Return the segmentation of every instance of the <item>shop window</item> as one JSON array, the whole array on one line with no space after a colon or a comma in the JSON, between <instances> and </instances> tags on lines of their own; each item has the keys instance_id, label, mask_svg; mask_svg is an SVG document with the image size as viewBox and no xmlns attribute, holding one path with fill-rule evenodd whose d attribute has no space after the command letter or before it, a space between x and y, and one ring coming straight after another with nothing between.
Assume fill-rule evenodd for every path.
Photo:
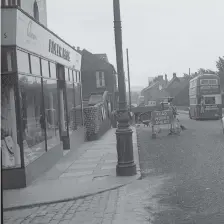
<instances>
[{"instance_id":1,"label":"shop window","mask_svg":"<svg viewBox=\"0 0 224 224\"><path fill-rule=\"evenodd\" d=\"M33 7L33 9L34 19L39 22L39 10L37 2L35 0Z\"/></svg>"},{"instance_id":2,"label":"shop window","mask_svg":"<svg viewBox=\"0 0 224 224\"><path fill-rule=\"evenodd\" d=\"M17 50L17 62L18 72L30 74L30 70L29 61L28 53L20 51L21 50Z\"/></svg>"},{"instance_id":3,"label":"shop window","mask_svg":"<svg viewBox=\"0 0 224 224\"><path fill-rule=\"evenodd\" d=\"M14 86L10 77L6 75L2 75L1 78L1 143L2 161L2 165L3 169L21 167L20 147L19 144L17 133L19 133L18 127L17 125L17 121L15 93Z\"/></svg>"},{"instance_id":4,"label":"shop window","mask_svg":"<svg viewBox=\"0 0 224 224\"><path fill-rule=\"evenodd\" d=\"M65 68L65 80L68 81L69 81L69 79L68 68L65 67L64 70Z\"/></svg>"},{"instance_id":5,"label":"shop window","mask_svg":"<svg viewBox=\"0 0 224 224\"><path fill-rule=\"evenodd\" d=\"M79 76L79 78L78 82L81 83L81 72L78 72Z\"/></svg>"},{"instance_id":6,"label":"shop window","mask_svg":"<svg viewBox=\"0 0 224 224\"><path fill-rule=\"evenodd\" d=\"M72 74L73 72L70 68L69 71L69 81L72 82L73 82Z\"/></svg>"},{"instance_id":7,"label":"shop window","mask_svg":"<svg viewBox=\"0 0 224 224\"><path fill-rule=\"evenodd\" d=\"M11 49L2 48L1 55L1 65L2 65L1 69L2 73L7 72L11 72L16 69L15 68L14 51Z\"/></svg>"},{"instance_id":8,"label":"shop window","mask_svg":"<svg viewBox=\"0 0 224 224\"><path fill-rule=\"evenodd\" d=\"M37 77L27 76L23 75L19 75L19 82L21 103L22 117L22 129L23 139L24 155L25 165L26 165L37 159L39 157L46 151L45 142L45 120L43 104L43 100L41 82L41 78Z\"/></svg>"},{"instance_id":9,"label":"shop window","mask_svg":"<svg viewBox=\"0 0 224 224\"><path fill-rule=\"evenodd\" d=\"M72 130L76 130L75 115L76 110L75 109L75 93L73 85L73 83L71 83L67 82L66 85L67 97L67 101L68 117L68 123L69 131L71 132Z\"/></svg>"},{"instance_id":10,"label":"shop window","mask_svg":"<svg viewBox=\"0 0 224 224\"><path fill-rule=\"evenodd\" d=\"M72 79L71 79L74 84L75 80L75 71L74 70L70 71L72 72Z\"/></svg>"},{"instance_id":11,"label":"shop window","mask_svg":"<svg viewBox=\"0 0 224 224\"><path fill-rule=\"evenodd\" d=\"M49 150L55 147L56 145L60 144L59 125L58 101L57 88L57 80L47 79L43 79L43 86L44 102L45 122L46 126L47 146L47 150Z\"/></svg>"},{"instance_id":12,"label":"shop window","mask_svg":"<svg viewBox=\"0 0 224 224\"><path fill-rule=\"evenodd\" d=\"M36 57L37 56L30 55L31 66L31 70L32 74L37 75L41 76L39 75L41 75L40 68L40 58Z\"/></svg>"},{"instance_id":13,"label":"shop window","mask_svg":"<svg viewBox=\"0 0 224 224\"><path fill-rule=\"evenodd\" d=\"M78 82L78 72L76 71L75 83L76 82Z\"/></svg>"},{"instance_id":14,"label":"shop window","mask_svg":"<svg viewBox=\"0 0 224 224\"><path fill-rule=\"evenodd\" d=\"M49 62L43 59L41 59L42 74L43 77L48 77L46 78L50 77L49 72Z\"/></svg>"},{"instance_id":15,"label":"shop window","mask_svg":"<svg viewBox=\"0 0 224 224\"><path fill-rule=\"evenodd\" d=\"M56 71L56 65L54 63L50 62L50 76L51 78L55 78L56 79L57 78Z\"/></svg>"}]
</instances>

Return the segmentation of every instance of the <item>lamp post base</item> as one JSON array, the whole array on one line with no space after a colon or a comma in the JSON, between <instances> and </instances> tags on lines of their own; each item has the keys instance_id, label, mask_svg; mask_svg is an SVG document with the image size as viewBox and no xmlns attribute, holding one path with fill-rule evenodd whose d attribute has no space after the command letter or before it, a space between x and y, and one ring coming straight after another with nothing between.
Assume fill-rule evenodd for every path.
<instances>
[{"instance_id":1,"label":"lamp post base","mask_svg":"<svg viewBox=\"0 0 224 224\"><path fill-rule=\"evenodd\" d=\"M136 173L136 165L134 162L130 164L117 164L116 169L116 175L119 176L132 176L136 175L137 171Z\"/></svg>"},{"instance_id":2,"label":"lamp post base","mask_svg":"<svg viewBox=\"0 0 224 224\"><path fill-rule=\"evenodd\" d=\"M129 128L121 129L119 128L116 130L117 146L118 162L116 168L116 172L117 176L131 176L136 175L136 165L134 162L133 151L132 134L132 130Z\"/></svg>"}]
</instances>

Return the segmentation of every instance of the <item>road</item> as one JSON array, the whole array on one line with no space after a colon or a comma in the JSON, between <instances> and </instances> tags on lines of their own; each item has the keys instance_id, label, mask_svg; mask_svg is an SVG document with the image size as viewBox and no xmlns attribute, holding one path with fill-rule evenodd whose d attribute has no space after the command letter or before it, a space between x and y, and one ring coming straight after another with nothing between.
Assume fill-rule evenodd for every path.
<instances>
[{"instance_id":1,"label":"road","mask_svg":"<svg viewBox=\"0 0 224 224\"><path fill-rule=\"evenodd\" d=\"M160 134L156 140L151 140L149 137L151 133L149 128L138 128L140 152L140 165L144 179L149 179L152 177L163 177L164 181L153 197L157 199L157 210L154 209L154 219L153 223L158 224L168 224L172 223L183 224L191 223L202 224L218 224L224 223L224 135L222 134L220 121L196 121L188 119L187 115L181 114L180 120L188 130L183 131L180 136L167 136L167 132ZM147 209L150 211L150 207Z\"/></svg>"}]
</instances>

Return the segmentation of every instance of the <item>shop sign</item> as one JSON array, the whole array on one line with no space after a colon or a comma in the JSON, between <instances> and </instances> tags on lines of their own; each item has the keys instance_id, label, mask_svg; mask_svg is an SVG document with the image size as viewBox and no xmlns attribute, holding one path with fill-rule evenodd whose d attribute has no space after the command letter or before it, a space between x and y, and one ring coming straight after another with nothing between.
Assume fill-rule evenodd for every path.
<instances>
[{"instance_id":1,"label":"shop sign","mask_svg":"<svg viewBox=\"0 0 224 224\"><path fill-rule=\"evenodd\" d=\"M68 61L70 61L70 52L64 48L62 47L58 44L53 41L54 40L49 39L49 52L50 52L55 55L60 57Z\"/></svg>"},{"instance_id":2,"label":"shop sign","mask_svg":"<svg viewBox=\"0 0 224 224\"><path fill-rule=\"evenodd\" d=\"M37 38L35 34L33 33L32 24L33 24L31 19L29 23L28 22L27 32L27 36L34 40L37 40Z\"/></svg>"},{"instance_id":3,"label":"shop sign","mask_svg":"<svg viewBox=\"0 0 224 224\"><path fill-rule=\"evenodd\" d=\"M70 46L47 29L42 26L34 21L24 13L17 9L12 9L13 13L18 17L14 20L17 22L16 27L17 32L12 36L16 37L16 45L26 50L51 60L63 65L77 70L81 70L81 54L76 51Z\"/></svg>"},{"instance_id":4,"label":"shop sign","mask_svg":"<svg viewBox=\"0 0 224 224\"><path fill-rule=\"evenodd\" d=\"M171 123L172 115L172 111L168 110L163 110L165 111L153 111L152 114L151 121L153 125L160 125L169 124Z\"/></svg>"}]
</instances>

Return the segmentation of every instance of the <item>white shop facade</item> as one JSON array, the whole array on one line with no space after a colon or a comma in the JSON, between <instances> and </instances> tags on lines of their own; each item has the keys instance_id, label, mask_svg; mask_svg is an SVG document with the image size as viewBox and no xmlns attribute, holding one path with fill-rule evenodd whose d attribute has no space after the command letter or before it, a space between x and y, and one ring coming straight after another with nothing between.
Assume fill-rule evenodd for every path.
<instances>
[{"instance_id":1,"label":"white shop facade","mask_svg":"<svg viewBox=\"0 0 224 224\"><path fill-rule=\"evenodd\" d=\"M38 23L31 17L19 8L1 8L2 18L1 48L2 52L1 87L1 138L2 160L2 173L3 189L10 189L25 187L42 174L53 166L63 155L68 150L75 150L85 141L85 132L83 120L81 74L81 54L68 44L44 26Z\"/></svg>"}]
</instances>

